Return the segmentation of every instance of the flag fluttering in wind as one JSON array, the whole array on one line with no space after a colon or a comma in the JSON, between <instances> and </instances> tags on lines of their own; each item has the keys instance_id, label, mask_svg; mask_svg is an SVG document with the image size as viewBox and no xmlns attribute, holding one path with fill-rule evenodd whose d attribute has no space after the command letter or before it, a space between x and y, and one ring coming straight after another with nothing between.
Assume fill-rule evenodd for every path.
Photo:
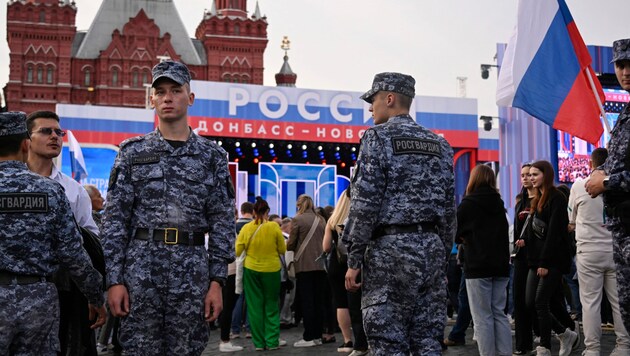
<instances>
[{"instance_id":1,"label":"flag fluttering in wind","mask_svg":"<svg viewBox=\"0 0 630 356\"><path fill-rule=\"evenodd\" d=\"M606 98L591 66L592 60L566 4L564 0L519 0L517 27L508 44L501 67L497 87L497 105L517 107L554 128L567 132L594 144L598 141L604 131L600 120L601 104Z\"/></svg>"},{"instance_id":2,"label":"flag fluttering in wind","mask_svg":"<svg viewBox=\"0 0 630 356\"><path fill-rule=\"evenodd\" d=\"M72 178L78 182L82 179L87 178L87 170L85 162L80 145L70 130L67 131L68 136L68 140L70 157L71 162Z\"/></svg>"}]
</instances>

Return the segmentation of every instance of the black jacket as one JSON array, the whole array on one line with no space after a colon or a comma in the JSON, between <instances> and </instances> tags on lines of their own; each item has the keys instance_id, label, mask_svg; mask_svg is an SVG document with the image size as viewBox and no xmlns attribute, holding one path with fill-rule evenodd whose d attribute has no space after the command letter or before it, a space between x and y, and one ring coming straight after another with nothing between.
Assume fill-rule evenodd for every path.
<instances>
[{"instance_id":1,"label":"black jacket","mask_svg":"<svg viewBox=\"0 0 630 356\"><path fill-rule=\"evenodd\" d=\"M465 247L464 268L466 279L497 277L509 277L509 229L503 201L496 190L488 186L482 186L475 191L464 197L457 211L457 217L458 227L456 237L456 243L464 243Z\"/></svg>"},{"instance_id":2,"label":"black jacket","mask_svg":"<svg viewBox=\"0 0 630 356\"><path fill-rule=\"evenodd\" d=\"M531 200L528 195L527 189L523 188L521 192L521 200L516 204L514 212L514 244L520 238L524 224L526 220L527 215L520 215L521 212L526 211L528 212L530 208ZM526 245L518 249L516 253L515 259L526 263L527 259L527 247ZM527 236L523 235L524 239ZM514 248L516 249L516 245Z\"/></svg>"},{"instance_id":3,"label":"black jacket","mask_svg":"<svg viewBox=\"0 0 630 356\"><path fill-rule=\"evenodd\" d=\"M545 223L546 227L543 239L536 237L531 227L531 222L528 228L526 243L528 247L527 254L529 268L554 268L559 270L563 273L569 273L572 260L567 227L568 225L567 201L565 197L561 192L554 189L550 194L549 199L543 208L541 212L535 212L532 218L536 217Z\"/></svg>"}]
</instances>

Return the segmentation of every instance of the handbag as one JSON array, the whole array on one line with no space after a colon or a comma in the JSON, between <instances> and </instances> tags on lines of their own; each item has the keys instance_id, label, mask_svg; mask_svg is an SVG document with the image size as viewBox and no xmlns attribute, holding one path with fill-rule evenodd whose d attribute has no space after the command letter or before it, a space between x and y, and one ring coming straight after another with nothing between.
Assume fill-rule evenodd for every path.
<instances>
[{"instance_id":1,"label":"handbag","mask_svg":"<svg viewBox=\"0 0 630 356\"><path fill-rule=\"evenodd\" d=\"M260 229L264 223L261 223L254 233L249 239L246 245L244 250L238 258L237 256L236 263L235 289L235 294L242 294L243 290L243 267L246 256L246 253L249 245L254 238L257 233Z\"/></svg>"},{"instance_id":2,"label":"handbag","mask_svg":"<svg viewBox=\"0 0 630 356\"><path fill-rule=\"evenodd\" d=\"M293 260L288 263L287 269L289 277L294 278L296 274L295 267L295 263L297 262L304 252L306 247L310 241L315 231L319 221L319 217L316 216L310 229L304 241L301 245L297 252L294 256Z\"/></svg>"},{"instance_id":3,"label":"handbag","mask_svg":"<svg viewBox=\"0 0 630 356\"><path fill-rule=\"evenodd\" d=\"M83 247L86 251L91 261L93 266L103 277L103 291L107 290L106 285L106 279L105 281L106 274L105 261L103 249L100 240L98 236L89 230L83 227L79 226L80 231L83 239Z\"/></svg>"},{"instance_id":4,"label":"handbag","mask_svg":"<svg viewBox=\"0 0 630 356\"><path fill-rule=\"evenodd\" d=\"M546 236L545 236L547 228L547 224L541 219L537 218L534 214L531 224L532 230L534 234L535 237L541 240L545 240Z\"/></svg>"},{"instance_id":5,"label":"handbag","mask_svg":"<svg viewBox=\"0 0 630 356\"><path fill-rule=\"evenodd\" d=\"M337 248L334 238L331 242L331 249L327 252L323 251L321 255L316 258L316 262L321 262L327 274L331 274L335 272L339 264L339 260L338 255Z\"/></svg>"}]
</instances>

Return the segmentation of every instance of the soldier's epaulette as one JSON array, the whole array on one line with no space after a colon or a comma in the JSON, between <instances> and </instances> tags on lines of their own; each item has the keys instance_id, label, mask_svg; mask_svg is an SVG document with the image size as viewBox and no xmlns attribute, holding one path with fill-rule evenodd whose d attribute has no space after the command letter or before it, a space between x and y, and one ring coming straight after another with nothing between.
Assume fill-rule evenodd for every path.
<instances>
[{"instance_id":1,"label":"soldier's epaulette","mask_svg":"<svg viewBox=\"0 0 630 356\"><path fill-rule=\"evenodd\" d=\"M122 148L127 145L131 143L141 141L146 136L144 135L139 135L141 136L137 136L126 139L119 144L119 148Z\"/></svg>"}]
</instances>

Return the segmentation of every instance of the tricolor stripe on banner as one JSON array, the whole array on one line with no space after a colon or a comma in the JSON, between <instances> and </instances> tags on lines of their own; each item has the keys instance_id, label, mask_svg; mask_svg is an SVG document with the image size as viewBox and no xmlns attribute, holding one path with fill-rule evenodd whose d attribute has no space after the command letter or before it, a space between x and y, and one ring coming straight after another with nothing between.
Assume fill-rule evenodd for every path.
<instances>
[{"instance_id":1,"label":"tricolor stripe on banner","mask_svg":"<svg viewBox=\"0 0 630 356\"><path fill-rule=\"evenodd\" d=\"M590 84L586 71L590 73L602 102L604 101L603 91L591 67L591 58L564 0L519 0L517 25L514 33L509 42L500 71L497 87L497 105L517 107L557 129L565 131L593 143L597 142L603 131L599 117L600 109Z\"/></svg>"}]
</instances>

